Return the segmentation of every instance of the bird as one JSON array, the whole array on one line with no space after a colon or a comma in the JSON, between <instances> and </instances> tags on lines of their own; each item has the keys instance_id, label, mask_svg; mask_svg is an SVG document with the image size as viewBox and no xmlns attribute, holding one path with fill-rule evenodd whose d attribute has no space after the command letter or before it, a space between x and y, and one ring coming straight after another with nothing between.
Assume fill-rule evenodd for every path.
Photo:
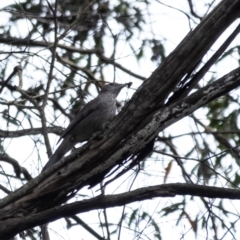
<instances>
[{"instance_id":1,"label":"bird","mask_svg":"<svg viewBox=\"0 0 240 240\"><path fill-rule=\"evenodd\" d=\"M44 171L62 159L63 156L74 147L76 143L87 141L93 136L93 134L103 129L113 118L116 114L116 99L122 88L126 87L126 86L130 87L132 83L130 82L125 84L111 83L104 86L99 93L97 97L89 102L77 113L76 117L72 120L68 126L62 133L59 138L58 143L62 140L59 146L49 159L49 160L43 168L42 171Z\"/></svg>"}]
</instances>

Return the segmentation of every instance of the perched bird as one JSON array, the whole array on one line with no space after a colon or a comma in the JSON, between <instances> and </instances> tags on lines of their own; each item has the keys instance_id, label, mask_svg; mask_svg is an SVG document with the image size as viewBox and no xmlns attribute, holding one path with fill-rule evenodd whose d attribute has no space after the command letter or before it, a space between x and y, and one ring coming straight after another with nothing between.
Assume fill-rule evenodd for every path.
<instances>
[{"instance_id":1,"label":"perched bird","mask_svg":"<svg viewBox=\"0 0 240 240\"><path fill-rule=\"evenodd\" d=\"M126 86L130 87L132 83L130 82L126 84L111 83L103 87L98 96L94 99L88 103L81 109L73 120L69 125L62 133L58 142L62 139L64 140L61 143L42 170L43 171L62 159L65 154L74 147L76 143L83 142L88 140L92 137L95 132L99 131L115 116L116 112L116 99L118 95L122 88Z\"/></svg>"}]
</instances>

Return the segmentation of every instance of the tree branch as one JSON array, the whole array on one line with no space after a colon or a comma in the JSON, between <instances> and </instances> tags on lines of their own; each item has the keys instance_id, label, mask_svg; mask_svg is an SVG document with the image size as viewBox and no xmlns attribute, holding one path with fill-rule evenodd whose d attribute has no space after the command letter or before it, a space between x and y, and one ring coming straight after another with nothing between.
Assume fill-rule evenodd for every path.
<instances>
[{"instance_id":1,"label":"tree branch","mask_svg":"<svg viewBox=\"0 0 240 240\"><path fill-rule=\"evenodd\" d=\"M31 129L26 129L14 131L8 131L0 130L0 137L7 138L17 138L22 136L31 135L35 135L42 134L42 128L29 128ZM53 133L59 135L60 135L63 129L60 127L54 126L56 127L47 127L47 132L49 133Z\"/></svg>"},{"instance_id":2,"label":"tree branch","mask_svg":"<svg viewBox=\"0 0 240 240\"><path fill-rule=\"evenodd\" d=\"M56 46L62 49L72 52L84 54L94 54L103 62L107 64L111 64L116 67L128 74L138 79L142 80L146 80L146 78L136 73L135 73L128 69L124 67L113 59L107 58L109 57L104 56L102 51L98 49L85 49L58 43ZM51 42L47 43L43 41L39 41L28 39L12 38L14 37L2 38L0 36L0 43L11 43L11 45L19 46L36 47L41 47L52 48L52 47L54 43ZM73 63L65 59L58 56L59 60L66 64L73 65L73 67L78 69L80 67ZM79 69L83 71L83 68Z\"/></svg>"},{"instance_id":3,"label":"tree branch","mask_svg":"<svg viewBox=\"0 0 240 240\"><path fill-rule=\"evenodd\" d=\"M62 206L52 208L52 209L38 213L29 215L25 217L23 221L21 216L14 215L13 219L5 220L6 225L0 225L0 232L2 240L11 238L17 233L23 230L52 221L65 217L71 217L72 215L94 210L98 209L109 208L126 205L134 202L139 201L147 200L158 197L174 197L178 195L182 196L188 195L201 197L216 198L227 199L240 200L240 190L232 189L226 189L217 187L213 187L190 184L173 183L171 184L165 184L153 186L150 186L124 193L112 195L101 195L87 200L79 201ZM4 221L5 217L4 215L0 215L0 221ZM14 227L11 223L14 222Z\"/></svg>"}]
</instances>

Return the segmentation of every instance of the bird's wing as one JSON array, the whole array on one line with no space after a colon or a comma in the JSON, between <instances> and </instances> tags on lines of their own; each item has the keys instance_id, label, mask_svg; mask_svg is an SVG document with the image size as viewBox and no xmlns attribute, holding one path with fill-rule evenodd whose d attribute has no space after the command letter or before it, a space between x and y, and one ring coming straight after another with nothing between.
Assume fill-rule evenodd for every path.
<instances>
[{"instance_id":1,"label":"bird's wing","mask_svg":"<svg viewBox=\"0 0 240 240\"><path fill-rule=\"evenodd\" d=\"M92 113L97 107L98 99L96 98L94 99L88 103L80 110L76 116L68 126L62 133L59 138L58 143L63 138L72 130L84 119Z\"/></svg>"}]
</instances>

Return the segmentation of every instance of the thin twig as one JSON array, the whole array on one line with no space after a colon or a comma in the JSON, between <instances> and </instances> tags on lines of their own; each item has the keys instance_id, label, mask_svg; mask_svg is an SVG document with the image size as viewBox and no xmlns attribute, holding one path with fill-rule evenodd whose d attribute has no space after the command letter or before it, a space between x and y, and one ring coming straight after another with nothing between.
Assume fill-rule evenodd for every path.
<instances>
[{"instance_id":1,"label":"thin twig","mask_svg":"<svg viewBox=\"0 0 240 240\"><path fill-rule=\"evenodd\" d=\"M0 90L0 94L1 93L3 89L8 83L12 78L14 75L18 73L18 70L19 66L18 66L14 67L14 68L12 72L9 76L4 82L3 80L2 86Z\"/></svg>"},{"instance_id":2,"label":"thin twig","mask_svg":"<svg viewBox=\"0 0 240 240\"><path fill-rule=\"evenodd\" d=\"M12 192L12 191L9 190L2 185L0 183L0 189L4 192L8 194Z\"/></svg>"}]
</instances>

